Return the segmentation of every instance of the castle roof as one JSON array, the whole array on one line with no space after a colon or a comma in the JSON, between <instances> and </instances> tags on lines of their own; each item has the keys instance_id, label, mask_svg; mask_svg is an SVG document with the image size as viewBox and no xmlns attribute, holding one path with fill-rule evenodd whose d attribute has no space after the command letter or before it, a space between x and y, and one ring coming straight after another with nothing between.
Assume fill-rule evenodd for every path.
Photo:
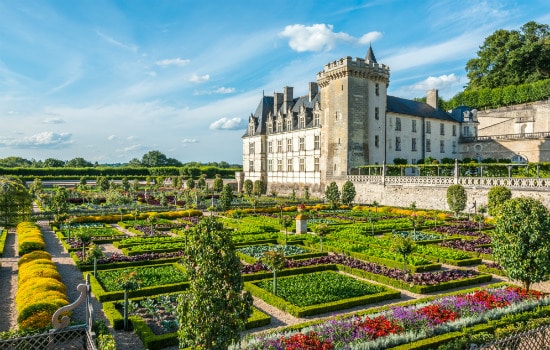
<instances>
[{"instance_id":1,"label":"castle roof","mask_svg":"<svg viewBox=\"0 0 550 350\"><path fill-rule=\"evenodd\" d=\"M456 121L450 114L445 111L440 109L436 109L426 103L396 97L387 95L387 111L394 113L429 118L451 121Z\"/></svg>"},{"instance_id":2,"label":"castle roof","mask_svg":"<svg viewBox=\"0 0 550 350\"><path fill-rule=\"evenodd\" d=\"M369 48L367 53L366 56L365 60L367 61L371 61L372 62L377 63L377 61L373 52L372 48L373 47L369 45Z\"/></svg>"}]
</instances>

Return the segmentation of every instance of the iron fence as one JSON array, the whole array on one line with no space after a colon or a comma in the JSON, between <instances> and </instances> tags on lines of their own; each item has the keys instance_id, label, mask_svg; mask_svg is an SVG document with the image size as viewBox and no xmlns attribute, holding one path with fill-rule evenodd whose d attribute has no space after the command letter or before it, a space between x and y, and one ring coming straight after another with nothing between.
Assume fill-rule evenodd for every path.
<instances>
[{"instance_id":1,"label":"iron fence","mask_svg":"<svg viewBox=\"0 0 550 350\"><path fill-rule=\"evenodd\" d=\"M513 335L488 344L483 345L479 347L475 347L472 349L483 350L544 350L550 349L550 325L547 325L531 330Z\"/></svg>"}]
</instances>

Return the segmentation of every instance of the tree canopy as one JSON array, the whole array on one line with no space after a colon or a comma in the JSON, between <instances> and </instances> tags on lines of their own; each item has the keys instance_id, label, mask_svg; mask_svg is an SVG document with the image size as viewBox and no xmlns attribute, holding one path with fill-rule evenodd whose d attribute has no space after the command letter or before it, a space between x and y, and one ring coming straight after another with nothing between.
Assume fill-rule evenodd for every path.
<instances>
[{"instance_id":1,"label":"tree canopy","mask_svg":"<svg viewBox=\"0 0 550 350\"><path fill-rule=\"evenodd\" d=\"M500 29L487 37L477 53L477 57L469 60L466 65L467 75L470 81L467 89L495 88L532 82L550 78L550 26L530 21L522 26L519 30L508 30Z\"/></svg>"},{"instance_id":2,"label":"tree canopy","mask_svg":"<svg viewBox=\"0 0 550 350\"><path fill-rule=\"evenodd\" d=\"M530 284L545 280L550 272L550 216L548 211L540 201L530 198L520 197L511 199L503 203L499 208L495 222L495 231L492 236L493 254L494 258L506 271L509 277L523 282L525 288L529 290Z\"/></svg>"},{"instance_id":3,"label":"tree canopy","mask_svg":"<svg viewBox=\"0 0 550 350\"><path fill-rule=\"evenodd\" d=\"M0 178L0 225L5 227L14 226L18 223L25 220L30 213L32 208L32 200L31 196L23 184L19 181L12 179L4 178Z\"/></svg>"}]
</instances>

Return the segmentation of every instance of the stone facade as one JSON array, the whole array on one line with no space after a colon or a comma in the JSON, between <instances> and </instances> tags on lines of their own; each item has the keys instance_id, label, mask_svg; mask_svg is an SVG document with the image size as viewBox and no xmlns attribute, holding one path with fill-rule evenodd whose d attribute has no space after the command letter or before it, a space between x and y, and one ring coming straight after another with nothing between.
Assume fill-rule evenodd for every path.
<instances>
[{"instance_id":1,"label":"stone facade","mask_svg":"<svg viewBox=\"0 0 550 350\"><path fill-rule=\"evenodd\" d=\"M351 174L358 174L358 167L371 164L392 164L397 158L406 160L407 164L414 164L420 159L506 158L531 161L545 159L539 155L550 147L539 139L528 143L517 139L507 142L487 138L486 132L519 133L523 135L530 135L541 127L544 119L547 124L545 130L550 129L549 118L536 117L549 111L548 105L518 109L505 116L489 111L479 111L463 106L447 113L437 107L437 90L428 91L426 104L387 95L390 78L390 70L388 66L378 63L370 47L365 59L345 57L325 65L323 70L317 74L317 82L309 83L309 92L306 96L294 97L292 87L284 87L283 92L276 92L271 96L263 96L254 114L250 114L247 132L243 136L243 179L264 180L268 187L268 192L289 193L293 190L298 194L308 189L312 195L323 196L326 184ZM414 168L409 168L406 175L413 175Z\"/></svg>"}]
</instances>

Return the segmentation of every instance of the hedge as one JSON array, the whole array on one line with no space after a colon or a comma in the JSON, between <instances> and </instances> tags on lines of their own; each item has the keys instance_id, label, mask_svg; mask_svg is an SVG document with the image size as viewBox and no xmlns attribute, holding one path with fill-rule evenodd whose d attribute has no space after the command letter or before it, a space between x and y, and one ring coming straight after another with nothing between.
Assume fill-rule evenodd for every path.
<instances>
[{"instance_id":1,"label":"hedge","mask_svg":"<svg viewBox=\"0 0 550 350\"><path fill-rule=\"evenodd\" d=\"M3 257L3 253L5 245L5 242L7 238L8 230L9 229L3 229L0 233L0 258Z\"/></svg>"},{"instance_id":2,"label":"hedge","mask_svg":"<svg viewBox=\"0 0 550 350\"><path fill-rule=\"evenodd\" d=\"M17 225L16 231L18 242L18 252L19 256L22 256L33 251L38 250L45 250L45 244L42 233L37 225L33 223L29 222L22 222Z\"/></svg>"}]
</instances>

